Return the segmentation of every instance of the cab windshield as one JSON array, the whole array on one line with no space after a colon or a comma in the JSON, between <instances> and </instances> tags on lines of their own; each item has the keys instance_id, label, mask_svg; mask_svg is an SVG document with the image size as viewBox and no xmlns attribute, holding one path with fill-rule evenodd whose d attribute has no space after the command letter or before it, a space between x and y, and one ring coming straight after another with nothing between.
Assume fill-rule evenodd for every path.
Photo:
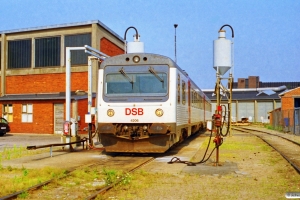
<instances>
[{"instance_id":1,"label":"cab windshield","mask_svg":"<svg viewBox=\"0 0 300 200\"><path fill-rule=\"evenodd\" d=\"M106 97L152 97L166 96L168 93L168 69L169 69L167 65L149 65L147 66L109 66L105 67L104 77L105 87L104 89Z\"/></svg>"}]
</instances>

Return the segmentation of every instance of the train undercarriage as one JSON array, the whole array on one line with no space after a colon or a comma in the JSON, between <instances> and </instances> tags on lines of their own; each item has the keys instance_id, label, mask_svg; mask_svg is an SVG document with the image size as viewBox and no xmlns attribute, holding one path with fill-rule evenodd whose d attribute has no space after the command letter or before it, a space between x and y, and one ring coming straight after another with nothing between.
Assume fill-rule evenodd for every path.
<instances>
[{"instance_id":1,"label":"train undercarriage","mask_svg":"<svg viewBox=\"0 0 300 200\"><path fill-rule=\"evenodd\" d=\"M176 125L174 124L155 123L143 124L135 124L107 123L99 124L98 131L102 145L105 147L106 152L117 152L140 153L163 153L167 151L170 147L179 142L181 142L189 136L188 132L188 128L181 128L179 132L176 135ZM191 127L192 134L197 132L204 127L200 124Z\"/></svg>"}]
</instances>

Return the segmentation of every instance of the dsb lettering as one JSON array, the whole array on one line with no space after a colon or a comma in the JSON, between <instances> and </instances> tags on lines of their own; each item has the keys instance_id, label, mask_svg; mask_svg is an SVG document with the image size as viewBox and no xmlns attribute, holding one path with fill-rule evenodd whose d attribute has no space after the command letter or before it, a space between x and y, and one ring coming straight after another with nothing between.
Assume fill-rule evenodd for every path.
<instances>
[{"instance_id":1,"label":"dsb lettering","mask_svg":"<svg viewBox=\"0 0 300 200\"><path fill-rule=\"evenodd\" d=\"M143 108L125 108L125 115L143 115L144 113L143 112Z\"/></svg>"}]
</instances>

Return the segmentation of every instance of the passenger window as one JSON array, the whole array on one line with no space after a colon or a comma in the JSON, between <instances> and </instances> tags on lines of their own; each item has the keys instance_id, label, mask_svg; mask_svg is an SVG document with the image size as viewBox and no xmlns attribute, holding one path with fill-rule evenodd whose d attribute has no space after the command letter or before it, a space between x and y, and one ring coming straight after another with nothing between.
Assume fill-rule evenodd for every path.
<instances>
[{"instance_id":1,"label":"passenger window","mask_svg":"<svg viewBox=\"0 0 300 200\"><path fill-rule=\"evenodd\" d=\"M177 96L178 104L180 104L180 76L178 73L177 87Z\"/></svg>"},{"instance_id":2,"label":"passenger window","mask_svg":"<svg viewBox=\"0 0 300 200\"><path fill-rule=\"evenodd\" d=\"M185 81L182 81L182 104L185 105L186 103L186 85Z\"/></svg>"}]
</instances>

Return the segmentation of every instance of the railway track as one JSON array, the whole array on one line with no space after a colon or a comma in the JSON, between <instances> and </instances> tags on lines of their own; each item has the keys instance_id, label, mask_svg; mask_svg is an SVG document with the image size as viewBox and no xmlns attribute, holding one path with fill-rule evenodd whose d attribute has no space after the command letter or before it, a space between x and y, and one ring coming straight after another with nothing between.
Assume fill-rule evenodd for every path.
<instances>
[{"instance_id":1,"label":"railway track","mask_svg":"<svg viewBox=\"0 0 300 200\"><path fill-rule=\"evenodd\" d=\"M131 173L145 165L155 159L154 157L143 157L121 156L114 156L104 161L100 161L92 164L82 166L75 168L67 173L65 176L60 178L60 182L63 182L64 180L69 178L72 173L79 169L84 168L89 168L92 170L102 170L102 168L110 168L124 171L124 175ZM49 193L49 195L45 193L45 190L41 189L45 187L58 180L56 179L52 179L36 185L35 185L21 191L16 192L2 197L0 197L0 200L16 199L21 194L26 192L30 194L30 198L40 198L43 196L55 195L57 193L54 191L48 190L46 193ZM102 194L109 190L121 182L125 178L121 176L118 181L114 182L108 186L105 185L98 189L94 190L83 199L93 199L97 197L97 195ZM70 192L80 190L80 188L72 188ZM44 194L38 194L42 192ZM93 180L90 181L93 182ZM87 184L89 183L84 183Z\"/></svg>"},{"instance_id":2,"label":"railway track","mask_svg":"<svg viewBox=\"0 0 300 200\"><path fill-rule=\"evenodd\" d=\"M233 130L235 130L252 134L258 137L268 144L269 145L275 150L293 166L296 171L300 174L300 143L296 141L289 138L283 134L277 133L279 134L274 134L267 131L263 131L249 128L239 127L240 128L234 127Z\"/></svg>"}]
</instances>

